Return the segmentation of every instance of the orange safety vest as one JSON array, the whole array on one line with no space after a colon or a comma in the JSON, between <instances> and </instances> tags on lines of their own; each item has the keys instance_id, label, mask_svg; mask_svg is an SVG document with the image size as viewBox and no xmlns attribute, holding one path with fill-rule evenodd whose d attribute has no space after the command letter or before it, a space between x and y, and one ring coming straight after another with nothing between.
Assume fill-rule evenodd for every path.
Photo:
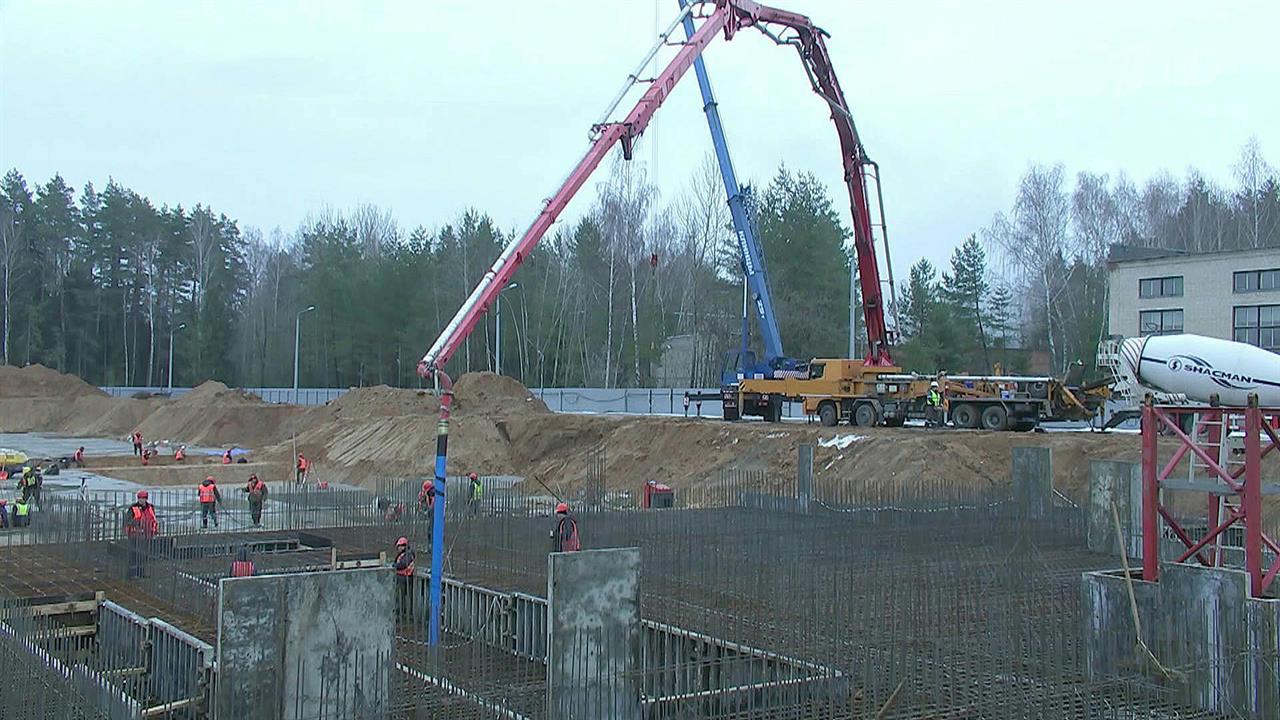
<instances>
[{"instance_id":1,"label":"orange safety vest","mask_svg":"<svg viewBox=\"0 0 1280 720\"><path fill-rule=\"evenodd\" d=\"M232 458L231 451L229 450L223 454L222 460L222 464L232 464Z\"/></svg>"},{"instance_id":2,"label":"orange safety vest","mask_svg":"<svg viewBox=\"0 0 1280 720\"><path fill-rule=\"evenodd\" d=\"M254 575L255 569L252 561L233 561L231 571L231 577L249 577Z\"/></svg>"},{"instance_id":3,"label":"orange safety vest","mask_svg":"<svg viewBox=\"0 0 1280 720\"><path fill-rule=\"evenodd\" d=\"M183 461L185 458L185 454L182 449L178 449L175 453L174 457L176 461Z\"/></svg>"},{"instance_id":4,"label":"orange safety vest","mask_svg":"<svg viewBox=\"0 0 1280 720\"><path fill-rule=\"evenodd\" d=\"M580 550L580 542L576 520L571 517L567 516L560 519L557 528L557 536L560 541L560 552L572 552Z\"/></svg>"},{"instance_id":5,"label":"orange safety vest","mask_svg":"<svg viewBox=\"0 0 1280 720\"><path fill-rule=\"evenodd\" d=\"M148 504L144 509L135 503L131 508L131 516L132 522L126 526L126 534L130 537L142 536L147 537L152 537L158 534L158 523L154 511L154 506Z\"/></svg>"},{"instance_id":6,"label":"orange safety vest","mask_svg":"<svg viewBox=\"0 0 1280 720\"><path fill-rule=\"evenodd\" d=\"M396 574L403 577L410 577L414 574L415 568L415 557L413 552L407 549L405 552L397 556L397 564L399 564L400 557L406 553L408 556L408 561L405 567L396 569Z\"/></svg>"},{"instance_id":7,"label":"orange safety vest","mask_svg":"<svg viewBox=\"0 0 1280 720\"><path fill-rule=\"evenodd\" d=\"M304 458L300 457L297 463L297 469L305 472L308 468L309 462Z\"/></svg>"},{"instance_id":8,"label":"orange safety vest","mask_svg":"<svg viewBox=\"0 0 1280 720\"><path fill-rule=\"evenodd\" d=\"M215 485L211 484L205 485L203 484L198 487L199 495L199 501L202 503L211 503L215 502Z\"/></svg>"},{"instance_id":9,"label":"orange safety vest","mask_svg":"<svg viewBox=\"0 0 1280 720\"><path fill-rule=\"evenodd\" d=\"M73 460L76 462L83 462L83 451L77 450L73 455Z\"/></svg>"}]
</instances>

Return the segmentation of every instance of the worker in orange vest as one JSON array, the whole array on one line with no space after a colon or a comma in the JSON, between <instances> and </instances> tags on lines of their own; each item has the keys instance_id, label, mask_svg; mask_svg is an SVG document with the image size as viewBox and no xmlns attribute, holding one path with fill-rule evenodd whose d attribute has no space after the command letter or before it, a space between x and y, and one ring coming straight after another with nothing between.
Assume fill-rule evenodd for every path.
<instances>
[{"instance_id":1,"label":"worker in orange vest","mask_svg":"<svg viewBox=\"0 0 1280 720\"><path fill-rule=\"evenodd\" d=\"M230 577L252 577L256 572L254 564L250 556L249 546L246 544L240 546L237 550L236 559L231 563L230 573Z\"/></svg>"},{"instance_id":2,"label":"worker in orange vest","mask_svg":"<svg viewBox=\"0 0 1280 720\"><path fill-rule=\"evenodd\" d=\"M433 512L436 493L433 480L429 479L423 482L422 487L418 495L419 512L429 515Z\"/></svg>"},{"instance_id":3,"label":"worker in orange vest","mask_svg":"<svg viewBox=\"0 0 1280 720\"><path fill-rule=\"evenodd\" d=\"M139 431L135 431L132 433L133 453L135 455L141 456L143 449L143 434Z\"/></svg>"},{"instance_id":4,"label":"worker in orange vest","mask_svg":"<svg viewBox=\"0 0 1280 720\"><path fill-rule=\"evenodd\" d=\"M232 452L235 446L233 446L225 451L222 456L222 464L227 465L233 463L232 456Z\"/></svg>"},{"instance_id":5,"label":"worker in orange vest","mask_svg":"<svg viewBox=\"0 0 1280 720\"><path fill-rule=\"evenodd\" d=\"M296 484L301 484L305 481L309 468L309 461L304 457L302 453L298 454L296 469Z\"/></svg>"},{"instance_id":6,"label":"worker in orange vest","mask_svg":"<svg viewBox=\"0 0 1280 720\"><path fill-rule=\"evenodd\" d=\"M580 543L576 519L570 514L568 505L563 502L559 502L555 509L557 520L555 527L551 534L553 552L572 552L580 550Z\"/></svg>"},{"instance_id":7,"label":"worker in orange vest","mask_svg":"<svg viewBox=\"0 0 1280 720\"><path fill-rule=\"evenodd\" d=\"M84 468L84 456L85 448L81 446L73 453L72 460L77 467Z\"/></svg>"},{"instance_id":8,"label":"worker in orange vest","mask_svg":"<svg viewBox=\"0 0 1280 720\"><path fill-rule=\"evenodd\" d=\"M268 494L268 489L264 482L255 474L252 473L244 490L247 495L253 524L256 526L260 525L264 502Z\"/></svg>"},{"instance_id":9,"label":"worker in orange vest","mask_svg":"<svg viewBox=\"0 0 1280 720\"><path fill-rule=\"evenodd\" d=\"M222 502L219 490L216 486L216 482L212 476L207 476L198 489L198 493L201 511L202 528L207 528L209 518L212 517L215 528L218 527L217 511L216 506Z\"/></svg>"},{"instance_id":10,"label":"worker in orange vest","mask_svg":"<svg viewBox=\"0 0 1280 720\"><path fill-rule=\"evenodd\" d=\"M185 451L185 445L178 447L175 452L174 457L175 462L184 462L186 454Z\"/></svg>"},{"instance_id":11,"label":"worker in orange vest","mask_svg":"<svg viewBox=\"0 0 1280 720\"><path fill-rule=\"evenodd\" d=\"M145 576L145 564L151 553L152 544L158 533L158 523L154 508L149 502L149 494L145 489L137 492L137 501L126 509L124 528L128 545L128 574L129 578Z\"/></svg>"},{"instance_id":12,"label":"worker in orange vest","mask_svg":"<svg viewBox=\"0 0 1280 720\"><path fill-rule=\"evenodd\" d=\"M415 553L409 546L409 540L405 537L400 537L396 543L397 552L394 563L398 596L397 604L400 616L406 620L412 620L412 595L411 588L412 580L415 570Z\"/></svg>"},{"instance_id":13,"label":"worker in orange vest","mask_svg":"<svg viewBox=\"0 0 1280 720\"><path fill-rule=\"evenodd\" d=\"M150 459L154 453L153 449L147 448L143 450L141 458L141 464L148 467Z\"/></svg>"}]
</instances>

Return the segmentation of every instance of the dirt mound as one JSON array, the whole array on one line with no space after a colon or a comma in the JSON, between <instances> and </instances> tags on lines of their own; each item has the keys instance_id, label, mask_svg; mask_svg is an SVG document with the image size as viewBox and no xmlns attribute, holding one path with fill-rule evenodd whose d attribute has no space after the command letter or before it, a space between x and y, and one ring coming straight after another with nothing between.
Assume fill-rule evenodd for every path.
<instances>
[{"instance_id":1,"label":"dirt mound","mask_svg":"<svg viewBox=\"0 0 1280 720\"><path fill-rule=\"evenodd\" d=\"M39 364L34 364L21 368L5 365L0 366L0 398L32 397L69 399L86 396L108 396L103 391L85 382L76 376L62 373Z\"/></svg>"},{"instance_id":2,"label":"dirt mound","mask_svg":"<svg viewBox=\"0 0 1280 720\"><path fill-rule=\"evenodd\" d=\"M206 407L210 405L243 404L261 405L265 402L258 396L238 388L233 389L218 381L210 380L197 386L177 399L177 403L184 406L197 406Z\"/></svg>"},{"instance_id":3,"label":"dirt mound","mask_svg":"<svg viewBox=\"0 0 1280 720\"><path fill-rule=\"evenodd\" d=\"M398 389L383 385L369 387L353 388L328 404L329 414L333 419L366 417L415 416L427 417L438 413L439 407L434 395L427 390Z\"/></svg>"},{"instance_id":4,"label":"dirt mound","mask_svg":"<svg viewBox=\"0 0 1280 720\"><path fill-rule=\"evenodd\" d=\"M456 410L460 414L514 415L527 414L544 414L549 412L544 402L532 394L528 389L515 379L488 372L476 372L463 375L454 385Z\"/></svg>"}]
</instances>

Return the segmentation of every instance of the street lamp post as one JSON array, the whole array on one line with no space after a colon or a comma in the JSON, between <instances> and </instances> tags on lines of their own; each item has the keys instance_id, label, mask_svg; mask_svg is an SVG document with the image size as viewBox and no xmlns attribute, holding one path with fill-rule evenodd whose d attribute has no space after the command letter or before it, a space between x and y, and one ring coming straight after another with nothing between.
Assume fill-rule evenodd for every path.
<instances>
[{"instance_id":1,"label":"street lamp post","mask_svg":"<svg viewBox=\"0 0 1280 720\"><path fill-rule=\"evenodd\" d=\"M306 313L317 309L312 305L296 314L295 321L295 347L294 360L293 383L293 403L297 405L298 399L299 367L299 345L300 323L301 316Z\"/></svg>"},{"instance_id":2,"label":"street lamp post","mask_svg":"<svg viewBox=\"0 0 1280 720\"><path fill-rule=\"evenodd\" d=\"M501 354L501 350L502 346L501 341L501 294L507 290L519 287L518 282L513 282L505 287L499 293L495 302L496 323L495 334L496 341L495 364L497 374L502 375Z\"/></svg>"},{"instance_id":3,"label":"street lamp post","mask_svg":"<svg viewBox=\"0 0 1280 720\"><path fill-rule=\"evenodd\" d=\"M175 327L171 325L169 336L168 369L168 384L167 388L169 395L172 395L173 385L173 366L174 344L174 334L176 330L180 330L186 327L185 322Z\"/></svg>"}]
</instances>

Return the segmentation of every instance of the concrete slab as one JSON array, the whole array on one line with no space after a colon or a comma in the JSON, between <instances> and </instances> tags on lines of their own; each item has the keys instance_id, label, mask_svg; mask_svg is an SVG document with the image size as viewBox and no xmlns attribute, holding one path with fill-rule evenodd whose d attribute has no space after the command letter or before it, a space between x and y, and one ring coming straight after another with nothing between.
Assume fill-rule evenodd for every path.
<instances>
[{"instance_id":1,"label":"concrete slab","mask_svg":"<svg viewBox=\"0 0 1280 720\"><path fill-rule=\"evenodd\" d=\"M381 717L388 709L388 687L394 664L394 612L393 573L388 567L361 570L275 575L220 580L219 589L218 665L220 674L215 700L218 717L260 720L297 720L320 717Z\"/></svg>"},{"instance_id":2,"label":"concrete slab","mask_svg":"<svg viewBox=\"0 0 1280 720\"><path fill-rule=\"evenodd\" d=\"M639 584L640 552L638 548L612 549L550 554L548 560L548 606L547 716L563 720L593 720L606 717L621 720L634 720L640 717L641 640L639 610Z\"/></svg>"}]
</instances>

